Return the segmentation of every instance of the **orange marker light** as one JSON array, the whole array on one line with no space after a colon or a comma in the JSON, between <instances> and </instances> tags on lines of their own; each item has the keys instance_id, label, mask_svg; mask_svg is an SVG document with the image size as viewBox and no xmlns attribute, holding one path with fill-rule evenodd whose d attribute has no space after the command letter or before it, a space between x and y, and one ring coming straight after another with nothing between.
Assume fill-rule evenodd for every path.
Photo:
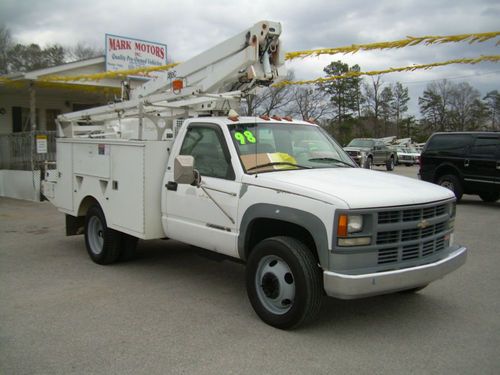
<instances>
[{"instance_id":1,"label":"orange marker light","mask_svg":"<svg viewBox=\"0 0 500 375\"><path fill-rule=\"evenodd\" d=\"M280 117L276 115L275 115L271 117L273 120L281 121L281 117Z\"/></svg>"},{"instance_id":2,"label":"orange marker light","mask_svg":"<svg viewBox=\"0 0 500 375\"><path fill-rule=\"evenodd\" d=\"M262 116L258 116L262 119L268 121L270 120L270 117L266 115L260 115Z\"/></svg>"},{"instance_id":3,"label":"orange marker light","mask_svg":"<svg viewBox=\"0 0 500 375\"><path fill-rule=\"evenodd\" d=\"M176 80L172 81L172 87L173 91L179 91L183 89L183 81L181 80Z\"/></svg>"},{"instance_id":4,"label":"orange marker light","mask_svg":"<svg viewBox=\"0 0 500 375\"><path fill-rule=\"evenodd\" d=\"M337 236L340 237L347 237L347 236L348 216L345 214L343 214L339 216L337 232Z\"/></svg>"}]
</instances>

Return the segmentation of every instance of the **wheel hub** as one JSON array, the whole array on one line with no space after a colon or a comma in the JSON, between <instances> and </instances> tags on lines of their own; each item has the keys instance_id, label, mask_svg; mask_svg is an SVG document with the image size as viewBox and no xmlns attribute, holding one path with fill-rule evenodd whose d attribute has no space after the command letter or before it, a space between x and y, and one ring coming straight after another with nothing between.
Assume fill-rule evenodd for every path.
<instances>
[{"instance_id":1,"label":"wheel hub","mask_svg":"<svg viewBox=\"0 0 500 375\"><path fill-rule=\"evenodd\" d=\"M266 297L273 299L277 298L279 294L280 289L279 286L279 281L275 274L269 273L267 273L263 276L262 281L262 289Z\"/></svg>"},{"instance_id":2,"label":"wheel hub","mask_svg":"<svg viewBox=\"0 0 500 375\"><path fill-rule=\"evenodd\" d=\"M259 263L255 276L255 283L258 297L263 306L271 313L281 315L289 311L293 305L295 297L295 281L289 265L282 259L273 255L262 257Z\"/></svg>"},{"instance_id":3,"label":"wheel hub","mask_svg":"<svg viewBox=\"0 0 500 375\"><path fill-rule=\"evenodd\" d=\"M92 216L89 221L88 230L87 234L90 247L90 249L95 255L99 255L102 252L104 244L104 229L102 223L97 216Z\"/></svg>"}]
</instances>

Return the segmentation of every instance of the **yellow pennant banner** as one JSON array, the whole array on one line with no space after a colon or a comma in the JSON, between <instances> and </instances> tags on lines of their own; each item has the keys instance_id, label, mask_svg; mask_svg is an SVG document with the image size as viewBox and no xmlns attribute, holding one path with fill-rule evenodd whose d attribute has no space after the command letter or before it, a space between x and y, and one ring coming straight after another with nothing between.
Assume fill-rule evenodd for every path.
<instances>
[{"instance_id":1,"label":"yellow pennant banner","mask_svg":"<svg viewBox=\"0 0 500 375\"><path fill-rule=\"evenodd\" d=\"M402 48L421 44L428 45L441 44L457 42L467 42L470 44L484 42L500 36L500 31L498 32L493 32L440 36L407 37L406 39L388 42L381 42L366 44L355 44L350 46L309 50L290 52L285 55L287 60L312 56L318 56L324 54L343 54L380 49L382 50L387 49ZM105 79L113 79L117 78L122 79L135 75L142 75L148 77L150 72L159 71L167 71L180 63L172 63L167 65L154 67L143 67L135 69L105 72L93 74L85 74L74 76L62 76L52 75L38 78L37 82L53 83L58 82L99 81ZM466 64L472 64L484 61L495 61L496 56L485 56L478 59L462 59L452 60L448 62L422 65L417 65L410 67L396 68L375 72L369 72L361 73L351 72L345 75L336 77L328 77L329 80L345 78L362 75L375 75L399 71L410 71L420 69L429 69L436 66L461 63ZM0 84L7 84L14 86L16 81L4 77L0 77ZM299 84L314 83L317 79L312 81L297 81L307 83L297 83ZM277 85L283 85L283 82ZM495 44L500 44L500 41Z\"/></svg>"},{"instance_id":2,"label":"yellow pennant banner","mask_svg":"<svg viewBox=\"0 0 500 375\"><path fill-rule=\"evenodd\" d=\"M313 80L291 81L282 81L272 86L274 87L280 87L288 85L296 85L319 84L325 83L336 80L356 77L365 76L372 76L390 73L421 70L426 70L442 66L454 64L475 64L483 62L500 62L500 55L493 55L491 56L482 56L478 58L470 58L456 59L443 62L439 62L428 64L414 65L405 67L391 68L384 70L361 72L352 71L338 76L333 76L318 78Z\"/></svg>"},{"instance_id":3,"label":"yellow pennant banner","mask_svg":"<svg viewBox=\"0 0 500 375\"><path fill-rule=\"evenodd\" d=\"M286 53L285 58L288 60L326 54L330 55L339 54L355 53L361 51L366 51L380 49L395 49L422 44L427 45L441 44L459 42L467 42L470 44L484 42L497 37L500 36L500 31L495 32L477 33L445 36L429 36L415 37L409 36L405 39L388 42L379 42L367 44L354 44L350 46L309 50ZM496 43L496 45L500 44L500 41Z\"/></svg>"},{"instance_id":4,"label":"yellow pennant banner","mask_svg":"<svg viewBox=\"0 0 500 375\"><path fill-rule=\"evenodd\" d=\"M148 67L144 67L133 69L128 70L112 71L100 73L92 74L87 74L76 76L58 76L52 75L39 78L38 81L43 82L52 82L56 81L61 82L88 81L98 81L104 79L123 78L127 78L128 76L139 75L148 76L148 73L156 71L161 71L168 70L180 63L172 63L162 66Z\"/></svg>"}]
</instances>

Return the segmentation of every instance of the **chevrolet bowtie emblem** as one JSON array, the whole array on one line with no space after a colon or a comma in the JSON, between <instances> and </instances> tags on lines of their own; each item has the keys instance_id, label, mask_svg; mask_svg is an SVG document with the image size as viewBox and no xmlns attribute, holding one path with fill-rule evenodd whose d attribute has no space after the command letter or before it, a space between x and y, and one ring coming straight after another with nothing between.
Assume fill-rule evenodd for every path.
<instances>
[{"instance_id":1,"label":"chevrolet bowtie emblem","mask_svg":"<svg viewBox=\"0 0 500 375\"><path fill-rule=\"evenodd\" d=\"M421 229L424 229L429 226L429 222L427 220L423 220L417 224L417 227Z\"/></svg>"}]
</instances>

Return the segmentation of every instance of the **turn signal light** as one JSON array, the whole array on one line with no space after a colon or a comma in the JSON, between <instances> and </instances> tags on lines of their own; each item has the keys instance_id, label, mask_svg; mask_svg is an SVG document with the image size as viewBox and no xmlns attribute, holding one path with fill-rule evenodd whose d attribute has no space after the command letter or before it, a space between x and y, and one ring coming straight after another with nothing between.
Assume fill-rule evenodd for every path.
<instances>
[{"instance_id":1,"label":"turn signal light","mask_svg":"<svg viewBox=\"0 0 500 375\"><path fill-rule=\"evenodd\" d=\"M340 237L347 237L348 217L346 214L341 214L339 217L338 221L337 236Z\"/></svg>"}]
</instances>

